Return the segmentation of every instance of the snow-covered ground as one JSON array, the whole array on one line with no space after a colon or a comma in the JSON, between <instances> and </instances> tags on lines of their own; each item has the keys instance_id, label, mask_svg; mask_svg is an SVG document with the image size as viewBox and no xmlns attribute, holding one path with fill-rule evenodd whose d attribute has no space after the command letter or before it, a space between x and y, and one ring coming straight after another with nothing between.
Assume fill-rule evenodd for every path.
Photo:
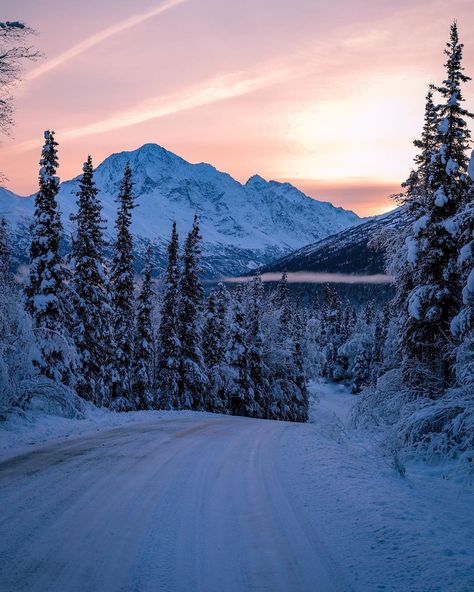
<instances>
[{"instance_id":1,"label":"snow-covered ground","mask_svg":"<svg viewBox=\"0 0 474 592\"><path fill-rule=\"evenodd\" d=\"M70 419L28 410L27 414L11 415L6 423L0 423L0 462L12 457L27 453L32 450L36 450L42 444L60 444L66 440L83 436L91 436L96 432L101 432L126 425L159 420L165 418L199 417L211 415L206 413L199 413L188 411L141 411L125 413L115 413L106 408L99 409L91 405L86 407L84 419Z\"/></svg>"},{"instance_id":2,"label":"snow-covered ground","mask_svg":"<svg viewBox=\"0 0 474 592\"><path fill-rule=\"evenodd\" d=\"M302 454L295 455L288 447L285 453L286 463L302 475L289 480L297 502L311 506L310 520L313 527L324 533L326 543L342 560L355 590L367 591L454 592L472 592L474 588L474 509L473 488L468 484L443 479L441 473L421 463L410 465L403 479L393 467L391 461L383 456L371 433L348 428L350 409L356 397L347 393L343 387L329 384L315 385L311 389L319 395L319 402L312 409L313 430L302 431L299 446Z\"/></svg>"},{"instance_id":3,"label":"snow-covered ground","mask_svg":"<svg viewBox=\"0 0 474 592\"><path fill-rule=\"evenodd\" d=\"M347 427L353 398L344 388L326 384L312 384L317 400L312 409L312 424L297 424L187 412L144 412L116 415L106 411L89 411L84 421L37 417L32 425L18 419L11 431L0 431L0 508L0 588L2 592L147 591L328 591L466 592L474 590L474 520L472 494L467 487L429 474L421 465L411 467L405 478L399 476L377 449L369 435Z\"/></svg>"}]
</instances>

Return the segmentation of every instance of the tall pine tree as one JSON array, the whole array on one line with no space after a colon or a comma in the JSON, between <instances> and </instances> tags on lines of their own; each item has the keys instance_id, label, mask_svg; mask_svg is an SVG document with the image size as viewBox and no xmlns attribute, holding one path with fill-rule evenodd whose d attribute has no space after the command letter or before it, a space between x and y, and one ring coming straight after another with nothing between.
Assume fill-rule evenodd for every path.
<instances>
[{"instance_id":1,"label":"tall pine tree","mask_svg":"<svg viewBox=\"0 0 474 592\"><path fill-rule=\"evenodd\" d=\"M469 200L459 215L459 236L458 245L459 249L458 264L460 269L462 290L462 303L460 311L453 319L451 323L451 330L457 341L456 346L455 365L456 381L458 386L466 386L472 390L474 386L474 182L474 153L473 151L469 168L469 173L471 181Z\"/></svg>"},{"instance_id":2,"label":"tall pine tree","mask_svg":"<svg viewBox=\"0 0 474 592\"><path fill-rule=\"evenodd\" d=\"M115 225L116 235L113 251L111 274L111 292L113 315L113 323L115 347L112 383L112 407L117 410L128 410L134 408L134 402L131 390L132 383L133 326L134 290L133 245L132 236L130 228L132 220L132 209L134 208L132 172L129 164L126 164L118 198L118 211Z\"/></svg>"},{"instance_id":3,"label":"tall pine tree","mask_svg":"<svg viewBox=\"0 0 474 592\"><path fill-rule=\"evenodd\" d=\"M55 380L69 382L71 378L70 367L73 352L64 322L67 317L65 290L66 270L60 252L62 229L59 210L56 198L59 188L59 179L56 175L58 165L57 144L52 131L45 131L44 136L45 141L40 162L39 181L39 190L35 197L34 220L31 231L29 278L25 289L27 310L31 314L40 342L42 361L40 365L43 374Z\"/></svg>"},{"instance_id":4,"label":"tall pine tree","mask_svg":"<svg viewBox=\"0 0 474 592\"><path fill-rule=\"evenodd\" d=\"M133 381L132 390L136 403L137 409L148 409L153 407L152 385L153 381L153 351L154 353L152 318L153 304L152 267L152 249L149 245L146 255L146 262L142 278L142 284L140 293L137 299L136 314L134 347L133 356L134 361L133 368Z\"/></svg>"},{"instance_id":5,"label":"tall pine tree","mask_svg":"<svg viewBox=\"0 0 474 592\"><path fill-rule=\"evenodd\" d=\"M225 408L227 403L225 395L225 371L224 367L225 357L226 335L226 293L223 284L219 284L217 291L211 290L208 299L204 330L203 333L203 353L205 365L207 371L209 384L205 397L205 410L212 412L225 412Z\"/></svg>"},{"instance_id":6,"label":"tall pine tree","mask_svg":"<svg viewBox=\"0 0 474 592\"><path fill-rule=\"evenodd\" d=\"M73 336L79 358L79 369L76 390L80 396L99 405L108 403L111 370L110 366L113 344L111 325L111 310L108 292L108 285L104 262L104 242L101 213L101 205L97 195L98 191L94 182L92 160L90 155L83 166L83 173L79 183L77 206L77 213L71 217L76 226L71 249L73 301L74 307L72 325Z\"/></svg>"},{"instance_id":7,"label":"tall pine tree","mask_svg":"<svg viewBox=\"0 0 474 592\"><path fill-rule=\"evenodd\" d=\"M248 356L249 374L253 393L252 397L250 413L253 417L259 417L264 418L268 417L270 404L269 397L270 399L269 370L265 360L264 341L264 337L262 329L263 295L263 284L260 276L257 275L250 286L250 303L249 318L248 341Z\"/></svg>"},{"instance_id":8,"label":"tall pine tree","mask_svg":"<svg viewBox=\"0 0 474 592\"><path fill-rule=\"evenodd\" d=\"M447 56L446 68L447 75L441 86L436 88L445 101L436 107L439 118L437 148L429 166L429 198L425 205L427 213L415 222L416 237L413 278L414 287L408 296L408 312L413 329L403 337L408 345L408 355L415 366L421 370L416 373L415 385L409 384L435 397L441 395L452 379L450 324L460 307L460 276L457 262L456 219L467 199L469 184L467 173L467 157L466 150L469 144L470 133L465 118L473 116L461 106L463 101L461 86L470 79L465 75L461 64L463 46L459 41L456 22L451 25L451 36L445 52Z\"/></svg>"},{"instance_id":9,"label":"tall pine tree","mask_svg":"<svg viewBox=\"0 0 474 592\"><path fill-rule=\"evenodd\" d=\"M397 312L399 329L399 351L405 384L413 386L424 380L423 371L420 367L417 360L420 354L415 351L420 346L417 341L418 321L408 313L408 298L415 285L414 278L418 247L417 242L419 232L424 223L430 201L432 176L431 172L432 162L438 147L438 115L433 102L433 94L430 89L426 97L424 123L421 138L413 143L419 150L414 160L415 167L411 172L409 178L401 185L406 191L395 198L404 205L405 230L397 233L389 240L388 257L388 269L396 279L393 307Z\"/></svg>"},{"instance_id":10,"label":"tall pine tree","mask_svg":"<svg viewBox=\"0 0 474 592\"><path fill-rule=\"evenodd\" d=\"M163 409L180 409L179 391L180 377L180 357L181 347L179 327L179 291L180 275L178 255L179 251L179 239L175 223L174 221L170 241L168 245L168 259L165 277L165 291L161 314L159 330L159 350L157 375L158 397L158 406Z\"/></svg>"},{"instance_id":11,"label":"tall pine tree","mask_svg":"<svg viewBox=\"0 0 474 592\"><path fill-rule=\"evenodd\" d=\"M232 320L229 333L229 342L226 354L226 357L230 370L227 389L227 393L229 404L229 412L234 415L251 416L256 412L252 382L250 374L248 350L249 346L247 334L247 325L244 304L244 300L245 294L243 286L239 285L233 292L233 303Z\"/></svg>"},{"instance_id":12,"label":"tall pine tree","mask_svg":"<svg viewBox=\"0 0 474 592\"><path fill-rule=\"evenodd\" d=\"M179 395L181 408L198 410L204 407L204 398L208 383L202 351L202 321L204 292L200 277L200 269L199 265L201 250L200 244L201 240L198 218L196 214L192 228L188 235L184 245L182 274L179 289L179 324L181 349L180 354L180 370Z\"/></svg>"},{"instance_id":13,"label":"tall pine tree","mask_svg":"<svg viewBox=\"0 0 474 592\"><path fill-rule=\"evenodd\" d=\"M291 378L297 388L293 403L293 415L290 419L294 421L305 422L308 420L309 403L309 398L307 386L307 380L304 367L304 360L305 356L304 343L303 314L299 307L293 316L291 335L292 339L292 367Z\"/></svg>"}]
</instances>

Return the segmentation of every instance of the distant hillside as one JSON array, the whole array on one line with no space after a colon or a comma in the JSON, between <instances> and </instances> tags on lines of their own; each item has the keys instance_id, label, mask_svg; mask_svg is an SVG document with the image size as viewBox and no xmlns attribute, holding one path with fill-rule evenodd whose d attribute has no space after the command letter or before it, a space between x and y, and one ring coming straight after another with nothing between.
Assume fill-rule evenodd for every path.
<instances>
[{"instance_id":1,"label":"distant hillside","mask_svg":"<svg viewBox=\"0 0 474 592\"><path fill-rule=\"evenodd\" d=\"M300 249L263 267L261 272L279 272L285 270L289 272L307 271L312 272L347 273L352 274L375 274L384 273L384 253L369 245L371 239L385 229L392 229L402 224L401 210L398 208L386 214L372 218L355 226L348 228Z\"/></svg>"}]
</instances>

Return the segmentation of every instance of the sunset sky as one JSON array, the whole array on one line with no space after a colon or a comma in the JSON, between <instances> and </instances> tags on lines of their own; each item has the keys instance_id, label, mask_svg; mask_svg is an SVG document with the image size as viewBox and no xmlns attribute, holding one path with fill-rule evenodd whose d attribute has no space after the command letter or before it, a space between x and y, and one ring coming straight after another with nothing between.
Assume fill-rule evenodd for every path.
<instances>
[{"instance_id":1,"label":"sunset sky","mask_svg":"<svg viewBox=\"0 0 474 592\"><path fill-rule=\"evenodd\" d=\"M46 58L27 66L25 80L16 88L16 126L13 139L1 139L0 168L8 175L7 187L23 195L35 191L42 130L54 128L60 147L60 177L65 180L78 174L89 152L97 165L112 152L137 148L144 143L156 142L192 162L209 162L243 181L256 172L268 179L290 181L309 194L368 216L394 207L388 197L407 176L413 154L412 140L419 135L428 83L443 80L443 51L452 18L457 18L461 39L465 44L464 62L467 74L474 74L474 0L238 0L80 0L21 0L2 0L2 20L23 20L39 32L32 41ZM468 106L474 111L474 82L465 91Z\"/></svg>"}]
</instances>

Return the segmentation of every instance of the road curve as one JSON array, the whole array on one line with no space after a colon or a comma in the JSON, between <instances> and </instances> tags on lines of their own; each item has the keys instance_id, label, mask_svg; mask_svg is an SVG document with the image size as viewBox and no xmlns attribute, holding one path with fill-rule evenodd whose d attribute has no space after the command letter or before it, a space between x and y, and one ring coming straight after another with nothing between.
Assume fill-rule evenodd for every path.
<instances>
[{"instance_id":1,"label":"road curve","mask_svg":"<svg viewBox=\"0 0 474 592\"><path fill-rule=\"evenodd\" d=\"M331 558L307 517L307 509L290 497L287 481L291 472L281 465L281 447L292 445L294 430L306 428L297 424L232 417L203 415L168 419L130 425L38 449L0 464L0 591L5 592L288 592L345 592L351 589L343 580L335 558Z\"/></svg>"}]
</instances>

